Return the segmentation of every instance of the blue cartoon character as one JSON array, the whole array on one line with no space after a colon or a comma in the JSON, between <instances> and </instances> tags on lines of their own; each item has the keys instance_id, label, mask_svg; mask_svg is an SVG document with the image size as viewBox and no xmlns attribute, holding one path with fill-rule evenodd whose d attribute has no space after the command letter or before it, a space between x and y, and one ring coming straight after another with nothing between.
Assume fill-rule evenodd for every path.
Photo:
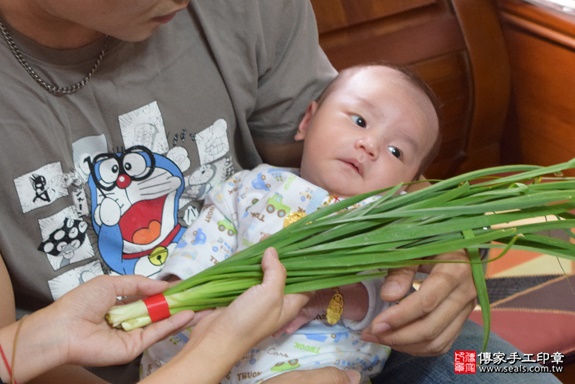
<instances>
[{"instance_id":1,"label":"blue cartoon character","mask_svg":"<svg viewBox=\"0 0 575 384\"><path fill-rule=\"evenodd\" d=\"M122 152L99 154L90 163L90 174L89 183L92 200L92 222L98 238L98 248L103 259L112 270L120 274L128 274L139 273L149 275L155 273L164 262L168 252L168 247L178 241L185 230L178 223L177 215L180 196L184 189L184 179L181 171L176 164L166 157L152 152L144 146L133 146Z\"/></svg>"}]
</instances>

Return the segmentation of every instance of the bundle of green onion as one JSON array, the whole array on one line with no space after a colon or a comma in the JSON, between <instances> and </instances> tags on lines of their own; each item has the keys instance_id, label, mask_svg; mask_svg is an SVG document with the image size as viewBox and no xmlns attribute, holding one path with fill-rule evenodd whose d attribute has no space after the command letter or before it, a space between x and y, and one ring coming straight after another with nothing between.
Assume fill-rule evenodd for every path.
<instances>
[{"instance_id":1,"label":"bundle of green onion","mask_svg":"<svg viewBox=\"0 0 575 384\"><path fill-rule=\"evenodd\" d=\"M575 210L575 178L561 177L561 172L575 167L575 158L569 162L547 167L524 165L501 166L472 172L441 181L432 181L431 186L406 194L396 194L401 186L379 191L381 198L360 208L344 209L376 192L353 197L321 209L288 226L277 233L165 291L164 296L171 314L187 309L199 310L226 305L248 288L262 282L261 259L266 247L275 247L287 272L286 293L304 292L349 284L385 275L387 269L436 262L435 260L422 258L463 249L467 249L482 311L486 336L489 332L489 307L483 265L478 250L482 248L518 248L575 260L575 243L547 235L550 230L564 230L573 238L571 229L575 227L575 215L569 212ZM110 325L128 330L144 326L151 322L146 304L142 301L112 308L106 316ZM540 222L524 221L535 217L549 218Z\"/></svg>"}]
</instances>

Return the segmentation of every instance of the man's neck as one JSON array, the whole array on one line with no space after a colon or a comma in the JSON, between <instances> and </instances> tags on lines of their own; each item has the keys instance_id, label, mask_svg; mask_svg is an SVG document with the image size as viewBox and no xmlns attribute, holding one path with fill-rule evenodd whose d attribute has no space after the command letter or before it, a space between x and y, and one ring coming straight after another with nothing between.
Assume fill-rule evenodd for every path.
<instances>
[{"instance_id":1,"label":"man's neck","mask_svg":"<svg viewBox=\"0 0 575 384\"><path fill-rule=\"evenodd\" d=\"M35 6L31 6L28 2L21 0L0 0L0 12L3 22L11 28L15 30L41 45L51 48L60 49L70 49L79 48L90 44L105 36L101 33L68 21L53 16L41 9Z\"/></svg>"}]
</instances>

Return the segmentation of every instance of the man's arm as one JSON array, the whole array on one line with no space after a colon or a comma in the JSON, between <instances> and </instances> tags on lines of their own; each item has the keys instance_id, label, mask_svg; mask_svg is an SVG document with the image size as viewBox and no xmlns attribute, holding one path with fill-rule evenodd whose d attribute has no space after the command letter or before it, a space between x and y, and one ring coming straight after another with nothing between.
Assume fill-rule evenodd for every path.
<instances>
[{"instance_id":1,"label":"man's arm","mask_svg":"<svg viewBox=\"0 0 575 384\"><path fill-rule=\"evenodd\" d=\"M254 138L254 142L258 151L264 162L275 166L299 168L302 154L303 146L302 142L292 142L280 144L278 143L268 142L263 138Z\"/></svg>"}]
</instances>

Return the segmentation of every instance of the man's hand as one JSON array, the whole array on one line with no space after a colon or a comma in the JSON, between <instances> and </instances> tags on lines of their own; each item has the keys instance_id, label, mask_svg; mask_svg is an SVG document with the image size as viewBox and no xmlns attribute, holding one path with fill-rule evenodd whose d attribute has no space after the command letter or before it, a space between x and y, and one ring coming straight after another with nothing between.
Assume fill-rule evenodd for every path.
<instances>
[{"instance_id":1,"label":"man's hand","mask_svg":"<svg viewBox=\"0 0 575 384\"><path fill-rule=\"evenodd\" d=\"M457 337L465 321L475 306L476 292L469 265L464 250L448 254L436 256L435 259L464 261L460 263L423 264L418 271L429 273L419 290L407 296L411 288L417 268L403 268L390 271L381 290L381 298L385 301L399 303L386 309L375 318L370 326L362 332L364 340L387 345L398 351L408 353L415 356L435 356L447 352Z\"/></svg>"}]
</instances>

